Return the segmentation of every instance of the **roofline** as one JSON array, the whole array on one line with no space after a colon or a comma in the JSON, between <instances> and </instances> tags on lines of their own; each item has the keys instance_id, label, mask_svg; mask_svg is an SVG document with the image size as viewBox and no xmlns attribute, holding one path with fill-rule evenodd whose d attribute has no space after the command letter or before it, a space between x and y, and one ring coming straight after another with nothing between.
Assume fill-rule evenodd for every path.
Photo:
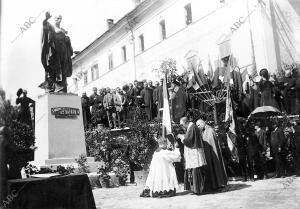
<instances>
[{"instance_id":1,"label":"roofline","mask_svg":"<svg viewBox=\"0 0 300 209\"><path fill-rule=\"evenodd\" d=\"M109 29L106 31L87 46L72 58L72 62L73 64L81 59L81 57L85 52L89 53L89 51L87 50L91 49L91 47L97 43L102 40L102 43L106 38L107 40L107 35L111 33L113 31L115 31L122 28L125 25L120 23L126 21L126 25L127 23L127 19L129 16L132 20L135 17L137 12L142 10L143 9L147 8L147 6L151 5L158 0L145 0L137 6L131 11L126 14Z\"/></svg>"}]
</instances>

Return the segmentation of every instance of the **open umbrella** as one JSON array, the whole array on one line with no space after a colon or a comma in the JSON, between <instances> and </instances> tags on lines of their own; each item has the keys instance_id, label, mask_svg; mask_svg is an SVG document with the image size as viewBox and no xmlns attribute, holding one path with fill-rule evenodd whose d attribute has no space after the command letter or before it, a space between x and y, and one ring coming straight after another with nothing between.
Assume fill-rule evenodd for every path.
<instances>
[{"instance_id":1,"label":"open umbrella","mask_svg":"<svg viewBox=\"0 0 300 209\"><path fill-rule=\"evenodd\" d=\"M251 113L248 117L248 119L253 118L260 118L273 116L280 115L281 113L281 111L276 108L272 106L260 106L262 107L258 107L253 111Z\"/></svg>"}]
</instances>

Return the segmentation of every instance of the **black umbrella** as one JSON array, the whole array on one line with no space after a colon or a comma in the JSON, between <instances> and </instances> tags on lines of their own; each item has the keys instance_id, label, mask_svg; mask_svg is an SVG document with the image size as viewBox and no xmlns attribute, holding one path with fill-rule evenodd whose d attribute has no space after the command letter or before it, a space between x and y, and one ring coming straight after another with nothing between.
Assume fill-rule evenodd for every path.
<instances>
[{"instance_id":1,"label":"black umbrella","mask_svg":"<svg viewBox=\"0 0 300 209\"><path fill-rule=\"evenodd\" d=\"M279 115L281 114L280 110L279 110L276 108L272 106L262 106L257 108L253 111L252 111L248 118L250 119L251 118L260 118L274 116Z\"/></svg>"}]
</instances>

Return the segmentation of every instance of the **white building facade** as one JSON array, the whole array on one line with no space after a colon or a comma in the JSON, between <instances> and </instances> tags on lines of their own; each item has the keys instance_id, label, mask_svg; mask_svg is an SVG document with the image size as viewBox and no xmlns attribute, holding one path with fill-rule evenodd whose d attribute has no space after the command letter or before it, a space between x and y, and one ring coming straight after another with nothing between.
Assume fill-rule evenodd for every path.
<instances>
[{"instance_id":1,"label":"white building facade","mask_svg":"<svg viewBox=\"0 0 300 209\"><path fill-rule=\"evenodd\" d=\"M158 81L160 75L153 70L158 68L163 59L170 58L176 60L179 73L187 67L187 60L195 56L202 64L206 72L210 60L214 68L221 64L220 60L233 54L235 60L235 64L243 70L247 69L250 74L256 69L267 68L272 74L281 69L282 63L298 62L300 58L300 14L295 7L300 6L293 0L146 0L139 4L134 9L115 24L111 23L108 30L73 58L73 75L68 81L69 87L68 91L80 94L85 91L90 94L93 87L117 87L136 80L147 80Z\"/></svg>"}]
</instances>

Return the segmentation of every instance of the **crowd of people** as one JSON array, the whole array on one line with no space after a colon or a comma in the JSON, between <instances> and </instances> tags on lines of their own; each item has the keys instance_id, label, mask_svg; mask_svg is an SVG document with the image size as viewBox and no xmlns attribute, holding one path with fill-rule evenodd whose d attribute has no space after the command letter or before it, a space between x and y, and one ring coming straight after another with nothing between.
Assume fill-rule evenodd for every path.
<instances>
[{"instance_id":1,"label":"crowd of people","mask_svg":"<svg viewBox=\"0 0 300 209\"><path fill-rule=\"evenodd\" d=\"M300 124L299 120L296 122L291 122L283 126L283 122L278 120L273 122L269 125L264 124L261 122L256 122L254 125L254 129L246 125L242 130L241 137L237 139L239 158L239 163L242 169L242 173L245 181L248 180L254 181L254 175L257 175L257 179L264 179L272 177L284 177L296 174L296 175L300 176ZM269 176L268 173L273 170L275 170L275 176Z\"/></svg>"},{"instance_id":2,"label":"crowd of people","mask_svg":"<svg viewBox=\"0 0 300 209\"><path fill-rule=\"evenodd\" d=\"M270 75L267 69L261 69L258 76L255 77L248 75L242 83L236 79L235 86L239 86L240 91L243 104L251 111L258 107L263 106L272 106L277 108L281 111L291 115L300 114L300 79L299 72L298 68L294 67L291 69L285 70L283 76Z\"/></svg>"},{"instance_id":3,"label":"crowd of people","mask_svg":"<svg viewBox=\"0 0 300 209\"><path fill-rule=\"evenodd\" d=\"M130 83L128 85L124 85L122 88L118 87L114 89L108 87L99 89L99 91L95 86L93 89L93 94L88 97L84 91L82 95L82 104L84 124L85 128L94 127L98 124L102 124L107 127L114 128L119 128L124 127L128 119L134 119L134 110L136 107L140 107L144 108L148 120L151 120L157 117L162 117L162 113L160 110L163 106L163 79L159 82L155 82L154 86L152 81L146 81L142 82L134 81L134 84ZM177 104L177 108L174 112L174 119L178 121L186 112L186 101L187 96L183 88L173 84L171 88L174 93L175 91L177 96L170 100ZM176 108L175 104L174 108Z\"/></svg>"}]
</instances>

